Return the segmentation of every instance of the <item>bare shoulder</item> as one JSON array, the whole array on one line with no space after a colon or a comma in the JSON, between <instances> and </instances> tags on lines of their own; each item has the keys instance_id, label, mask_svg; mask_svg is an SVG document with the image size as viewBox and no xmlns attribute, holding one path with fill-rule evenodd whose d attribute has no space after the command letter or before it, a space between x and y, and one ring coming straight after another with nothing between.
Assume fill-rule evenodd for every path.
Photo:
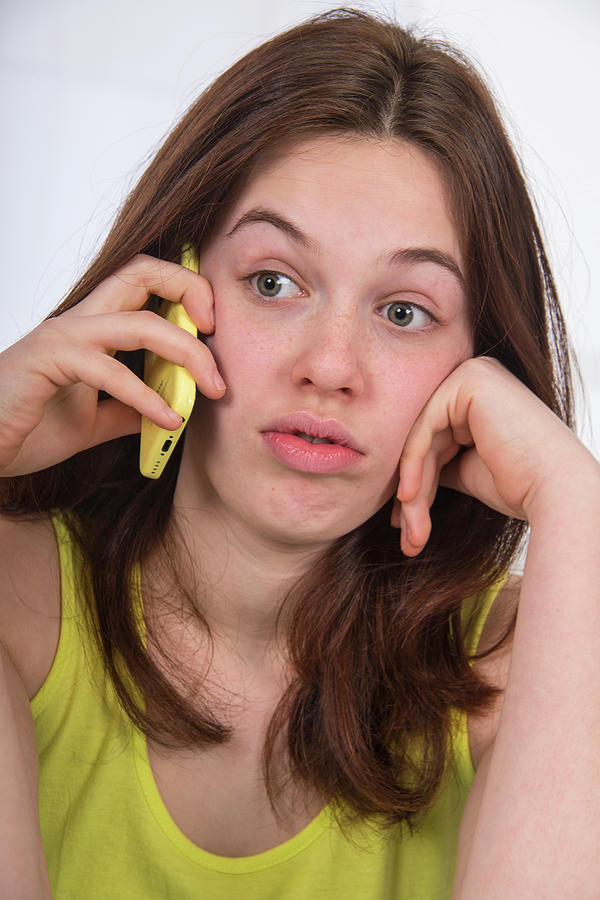
<instances>
[{"instance_id":1,"label":"bare shoulder","mask_svg":"<svg viewBox=\"0 0 600 900\"><path fill-rule=\"evenodd\" d=\"M0 583L0 640L21 678L29 696L33 696L42 684L51 666L57 647L60 628L60 578L58 553L54 531L50 518L46 515L32 520L14 519L0 516L0 569L2 577Z\"/></svg>"},{"instance_id":2,"label":"bare shoulder","mask_svg":"<svg viewBox=\"0 0 600 900\"><path fill-rule=\"evenodd\" d=\"M483 653L493 647L504 635L514 616L518 605L521 580L519 576L510 576L498 594L488 615L481 635L478 651ZM503 700L502 692L490 708L483 714L469 716L468 726L471 757L476 769L486 751L493 743L497 732ZM473 667L482 678L503 692L507 681L513 640L509 639L500 647L481 659L474 662Z\"/></svg>"}]
</instances>

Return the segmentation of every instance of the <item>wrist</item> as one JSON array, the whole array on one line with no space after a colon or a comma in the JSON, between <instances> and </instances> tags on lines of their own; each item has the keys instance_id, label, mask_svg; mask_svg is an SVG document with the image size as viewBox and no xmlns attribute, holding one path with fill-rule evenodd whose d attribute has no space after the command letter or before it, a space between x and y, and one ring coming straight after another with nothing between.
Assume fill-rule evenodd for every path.
<instances>
[{"instance_id":1,"label":"wrist","mask_svg":"<svg viewBox=\"0 0 600 900\"><path fill-rule=\"evenodd\" d=\"M579 517L585 510L596 516L600 515L600 464L584 445L575 439L577 447L575 452L560 455L549 452L554 458L551 470L541 474L523 502L523 508L529 524L533 528L549 520L556 524L559 518L563 524L566 517Z\"/></svg>"}]
</instances>

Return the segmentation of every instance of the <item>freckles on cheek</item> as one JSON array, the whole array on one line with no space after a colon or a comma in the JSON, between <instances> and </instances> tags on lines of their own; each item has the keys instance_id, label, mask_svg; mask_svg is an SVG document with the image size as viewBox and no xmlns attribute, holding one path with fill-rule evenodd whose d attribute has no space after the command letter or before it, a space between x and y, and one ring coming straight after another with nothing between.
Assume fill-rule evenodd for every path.
<instances>
[{"instance_id":1,"label":"freckles on cheek","mask_svg":"<svg viewBox=\"0 0 600 900\"><path fill-rule=\"evenodd\" d=\"M447 360L431 358L426 360L413 358L402 365L390 365L382 376L379 372L378 379L380 386L380 406L384 412L383 419L388 422L387 432L395 449L400 453L414 423L435 391L457 364L449 364Z\"/></svg>"},{"instance_id":2,"label":"freckles on cheek","mask_svg":"<svg viewBox=\"0 0 600 900\"><path fill-rule=\"evenodd\" d=\"M222 331L215 334L210 348L229 389L241 381L247 383L259 379L263 374L267 374L276 367L276 354L280 347L273 339L269 340L266 334L258 334L249 333L243 326L236 329L234 334L230 332L226 334Z\"/></svg>"}]
</instances>

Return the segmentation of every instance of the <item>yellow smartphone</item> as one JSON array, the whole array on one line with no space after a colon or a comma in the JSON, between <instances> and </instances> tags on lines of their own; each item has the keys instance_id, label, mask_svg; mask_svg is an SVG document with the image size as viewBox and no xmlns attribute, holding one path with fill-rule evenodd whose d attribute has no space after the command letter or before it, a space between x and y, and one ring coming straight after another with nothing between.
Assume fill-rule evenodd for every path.
<instances>
[{"instance_id":1,"label":"yellow smartphone","mask_svg":"<svg viewBox=\"0 0 600 900\"><path fill-rule=\"evenodd\" d=\"M139 465L141 474L148 478L156 479L160 477L188 421L194 405L196 393L196 382L187 370L147 350L144 359L144 382L158 393L182 418L182 424L178 429L172 430L163 429L142 415ZM181 302L173 302L156 298L150 307L155 312L197 337L197 328L187 314ZM180 264L198 273L198 259L193 249L187 244L183 249Z\"/></svg>"}]
</instances>

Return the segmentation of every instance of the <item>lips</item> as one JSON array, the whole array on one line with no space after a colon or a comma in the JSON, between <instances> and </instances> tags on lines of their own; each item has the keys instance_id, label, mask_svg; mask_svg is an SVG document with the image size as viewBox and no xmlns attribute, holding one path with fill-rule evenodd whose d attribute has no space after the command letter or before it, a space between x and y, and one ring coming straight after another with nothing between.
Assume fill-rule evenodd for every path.
<instances>
[{"instance_id":1,"label":"lips","mask_svg":"<svg viewBox=\"0 0 600 900\"><path fill-rule=\"evenodd\" d=\"M311 413L304 411L298 411L281 417L270 423L262 432L270 431L295 435L303 434L313 439L326 440L333 444L349 448L361 453L356 441L347 429L334 419L330 418L322 419Z\"/></svg>"},{"instance_id":2,"label":"lips","mask_svg":"<svg viewBox=\"0 0 600 900\"><path fill-rule=\"evenodd\" d=\"M306 411L299 411L279 418L268 425L262 432L263 439L270 452L286 467L315 474L336 474L354 466L363 458L364 454L356 445L356 441L347 429L334 419L322 419Z\"/></svg>"}]
</instances>

